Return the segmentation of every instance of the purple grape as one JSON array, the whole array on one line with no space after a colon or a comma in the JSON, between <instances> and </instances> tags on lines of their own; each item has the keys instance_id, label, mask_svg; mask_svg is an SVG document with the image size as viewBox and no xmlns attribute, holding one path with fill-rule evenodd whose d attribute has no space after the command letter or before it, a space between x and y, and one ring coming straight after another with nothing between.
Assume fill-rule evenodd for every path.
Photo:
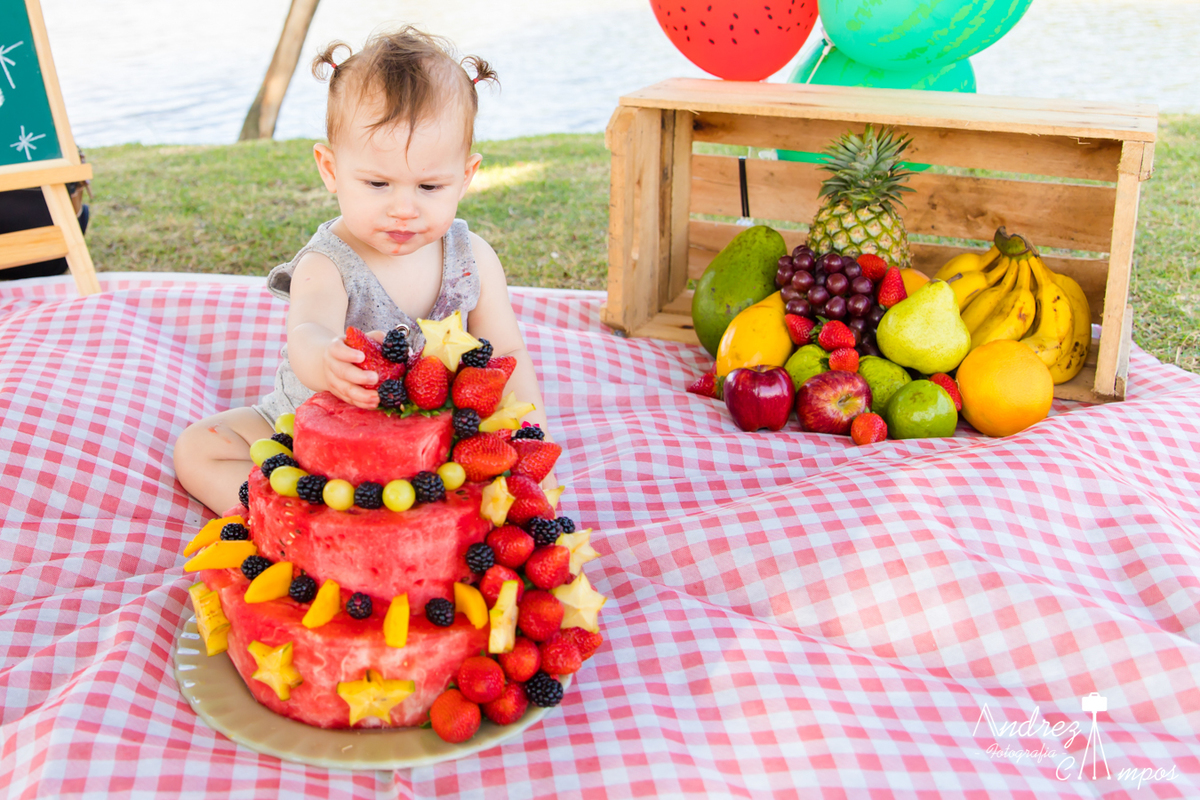
<instances>
[{"instance_id":1,"label":"purple grape","mask_svg":"<svg viewBox=\"0 0 1200 800\"><path fill-rule=\"evenodd\" d=\"M806 270L811 271L816 262L811 253L812 252L804 252L797 255L793 256L793 262L797 270Z\"/></svg>"},{"instance_id":2,"label":"purple grape","mask_svg":"<svg viewBox=\"0 0 1200 800\"><path fill-rule=\"evenodd\" d=\"M777 267L782 270L794 270L794 264L792 258L785 256L778 258Z\"/></svg>"},{"instance_id":3,"label":"purple grape","mask_svg":"<svg viewBox=\"0 0 1200 800\"><path fill-rule=\"evenodd\" d=\"M866 320L860 317L850 319L850 321L846 323L849 328L856 333L856 336L861 337L866 329Z\"/></svg>"},{"instance_id":4,"label":"purple grape","mask_svg":"<svg viewBox=\"0 0 1200 800\"><path fill-rule=\"evenodd\" d=\"M866 317L869 323L873 326L877 326L886 312L884 308L875 304L867 314Z\"/></svg>"},{"instance_id":5,"label":"purple grape","mask_svg":"<svg viewBox=\"0 0 1200 800\"><path fill-rule=\"evenodd\" d=\"M807 300L799 299L793 303L798 315L811 318L814 316L814 310L811 304Z\"/></svg>"},{"instance_id":6,"label":"purple grape","mask_svg":"<svg viewBox=\"0 0 1200 800\"><path fill-rule=\"evenodd\" d=\"M781 292L782 299L784 300L785 304L801 297L802 293L789 283L782 287Z\"/></svg>"},{"instance_id":7,"label":"purple grape","mask_svg":"<svg viewBox=\"0 0 1200 800\"><path fill-rule=\"evenodd\" d=\"M883 355L876 344L873 340L865 340L859 346L861 355L868 355L880 357Z\"/></svg>"},{"instance_id":8,"label":"purple grape","mask_svg":"<svg viewBox=\"0 0 1200 800\"><path fill-rule=\"evenodd\" d=\"M852 291L856 294L866 295L869 297L873 295L874 283L868 278L863 276L854 279L851 285Z\"/></svg>"},{"instance_id":9,"label":"purple grape","mask_svg":"<svg viewBox=\"0 0 1200 800\"><path fill-rule=\"evenodd\" d=\"M843 319L846 315L847 308L845 298L838 296L833 296L825 304L824 311L824 315L830 319L839 320Z\"/></svg>"},{"instance_id":10,"label":"purple grape","mask_svg":"<svg viewBox=\"0 0 1200 800\"><path fill-rule=\"evenodd\" d=\"M830 293L825 287L817 285L809 289L807 296L808 301L815 306L823 306L830 298Z\"/></svg>"},{"instance_id":11,"label":"purple grape","mask_svg":"<svg viewBox=\"0 0 1200 800\"><path fill-rule=\"evenodd\" d=\"M856 294L847 299L847 311L850 316L856 318L864 318L870 310L872 304L872 300L869 296L861 294Z\"/></svg>"},{"instance_id":12,"label":"purple grape","mask_svg":"<svg viewBox=\"0 0 1200 800\"><path fill-rule=\"evenodd\" d=\"M855 262L850 262L844 265L842 273L849 279L852 281L858 278L862 273L862 268Z\"/></svg>"},{"instance_id":13,"label":"purple grape","mask_svg":"<svg viewBox=\"0 0 1200 800\"><path fill-rule=\"evenodd\" d=\"M823 270L817 268L812 271L814 278L815 284L818 285L824 286L827 275Z\"/></svg>"},{"instance_id":14,"label":"purple grape","mask_svg":"<svg viewBox=\"0 0 1200 800\"><path fill-rule=\"evenodd\" d=\"M803 270L799 270L791 277L791 285L801 292L805 292L815 284L815 280L812 274Z\"/></svg>"},{"instance_id":15,"label":"purple grape","mask_svg":"<svg viewBox=\"0 0 1200 800\"><path fill-rule=\"evenodd\" d=\"M786 302L785 309L785 314L794 314L804 316L799 313L802 308L806 308L809 304L805 301L801 299L793 299Z\"/></svg>"},{"instance_id":16,"label":"purple grape","mask_svg":"<svg viewBox=\"0 0 1200 800\"><path fill-rule=\"evenodd\" d=\"M828 274L832 274L841 272L843 266L841 257L835 253L828 253L820 257L819 263L820 267Z\"/></svg>"},{"instance_id":17,"label":"purple grape","mask_svg":"<svg viewBox=\"0 0 1200 800\"><path fill-rule=\"evenodd\" d=\"M803 245L800 245L794 248L792 252L792 257L795 258L804 254L806 254L811 257L813 251L811 249L807 244Z\"/></svg>"},{"instance_id":18,"label":"purple grape","mask_svg":"<svg viewBox=\"0 0 1200 800\"><path fill-rule=\"evenodd\" d=\"M850 283L842 273L835 273L828 276L825 284L830 293L836 296L841 297L847 293Z\"/></svg>"},{"instance_id":19,"label":"purple grape","mask_svg":"<svg viewBox=\"0 0 1200 800\"><path fill-rule=\"evenodd\" d=\"M781 288L789 283L792 276L786 271L781 268L777 270L774 281L776 288Z\"/></svg>"}]
</instances>

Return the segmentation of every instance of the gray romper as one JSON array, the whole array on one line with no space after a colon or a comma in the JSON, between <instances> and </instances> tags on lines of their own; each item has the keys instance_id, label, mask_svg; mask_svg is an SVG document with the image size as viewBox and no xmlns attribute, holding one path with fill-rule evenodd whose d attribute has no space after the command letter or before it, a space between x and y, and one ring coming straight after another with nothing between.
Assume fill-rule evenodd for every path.
<instances>
[{"instance_id":1,"label":"gray romper","mask_svg":"<svg viewBox=\"0 0 1200 800\"><path fill-rule=\"evenodd\" d=\"M360 256L329 229L340 217L322 224L308 243L288 262L272 269L267 278L267 289L278 298L289 300L292 273L302 257L311 251L326 255L338 269L348 297L345 326L353 326L365 332L376 330L388 331L401 324L410 329L409 341L412 352L419 352L425 342L416 321L398 308ZM468 312L475 308L479 298L480 286L465 221L456 219L442 240L444 254L441 287L428 319L441 320L458 310L462 312L463 327L467 326ZM264 397L254 408L272 426L279 415L290 413L315 393L302 384L291 368L285 344L281 351L282 361L275 376L274 391Z\"/></svg>"}]
</instances>

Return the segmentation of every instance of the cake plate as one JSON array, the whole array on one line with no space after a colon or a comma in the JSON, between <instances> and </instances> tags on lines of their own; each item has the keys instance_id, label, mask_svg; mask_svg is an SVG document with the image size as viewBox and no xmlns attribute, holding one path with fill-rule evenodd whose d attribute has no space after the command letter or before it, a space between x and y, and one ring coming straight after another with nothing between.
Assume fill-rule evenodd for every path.
<instances>
[{"instance_id":1,"label":"cake plate","mask_svg":"<svg viewBox=\"0 0 1200 800\"><path fill-rule=\"evenodd\" d=\"M260 753L303 764L345 770L388 770L426 766L471 755L491 748L517 736L554 709L532 706L518 722L501 727L484 719L476 735L463 744L446 743L430 728L329 730L313 727L276 714L255 701L227 655L206 656L193 615L183 626L174 651L174 673L183 696L207 725L235 742ZM562 677L564 689L570 686L571 676Z\"/></svg>"}]
</instances>

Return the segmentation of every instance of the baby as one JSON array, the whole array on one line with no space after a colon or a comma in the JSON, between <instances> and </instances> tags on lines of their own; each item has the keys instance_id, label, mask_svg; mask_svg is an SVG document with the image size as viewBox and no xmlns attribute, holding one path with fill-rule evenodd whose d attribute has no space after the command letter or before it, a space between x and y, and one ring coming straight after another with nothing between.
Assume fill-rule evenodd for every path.
<instances>
[{"instance_id":1,"label":"baby","mask_svg":"<svg viewBox=\"0 0 1200 800\"><path fill-rule=\"evenodd\" d=\"M334 43L313 61L314 75L329 74L326 126L328 143L314 145L315 162L327 190L336 194L341 216L325 223L291 261L273 269L267 279L270 292L290 302L287 341L273 391L255 407L230 409L191 424L178 438L174 457L176 472L185 489L218 515L238 504L238 490L254 465L248 452L252 442L272 436L275 417L292 411L315 392L326 391L363 409L378 406L377 374L356 367L366 356L345 344L344 331L353 325L378 340L397 325L408 326L410 346L417 351L424 345L417 319L441 320L459 310L466 330L491 344L494 356L514 356L517 365L505 391L537 407L525 420L547 427L536 376L509 301L504 271L493 249L454 215L481 163L481 155L471 153L478 81L495 81L495 73L477 56L455 61L446 42L407 26L399 32L374 36L361 51L336 62L333 56L347 45Z\"/></svg>"}]
</instances>

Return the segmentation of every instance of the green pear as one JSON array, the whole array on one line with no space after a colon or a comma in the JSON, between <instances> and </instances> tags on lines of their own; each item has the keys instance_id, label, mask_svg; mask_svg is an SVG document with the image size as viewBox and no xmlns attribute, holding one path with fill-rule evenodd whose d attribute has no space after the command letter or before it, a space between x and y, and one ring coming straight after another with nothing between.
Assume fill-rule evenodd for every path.
<instances>
[{"instance_id":1,"label":"green pear","mask_svg":"<svg viewBox=\"0 0 1200 800\"><path fill-rule=\"evenodd\" d=\"M785 369L791 377L796 391L811 377L829 371L828 359L829 353L817 344L810 344L801 347L792 354L785 365Z\"/></svg>"},{"instance_id":2,"label":"green pear","mask_svg":"<svg viewBox=\"0 0 1200 800\"><path fill-rule=\"evenodd\" d=\"M960 315L954 292L946 281L933 280L920 287L909 297L890 308L879 322L876 332L876 344L886 358L902 366L912 368L927 375L954 370L970 351L971 335Z\"/></svg>"},{"instance_id":3,"label":"green pear","mask_svg":"<svg viewBox=\"0 0 1200 800\"><path fill-rule=\"evenodd\" d=\"M867 381L872 393L871 411L881 416L893 394L900 388L909 383L912 379L904 368L883 358L867 355L860 358L858 373Z\"/></svg>"}]
</instances>

